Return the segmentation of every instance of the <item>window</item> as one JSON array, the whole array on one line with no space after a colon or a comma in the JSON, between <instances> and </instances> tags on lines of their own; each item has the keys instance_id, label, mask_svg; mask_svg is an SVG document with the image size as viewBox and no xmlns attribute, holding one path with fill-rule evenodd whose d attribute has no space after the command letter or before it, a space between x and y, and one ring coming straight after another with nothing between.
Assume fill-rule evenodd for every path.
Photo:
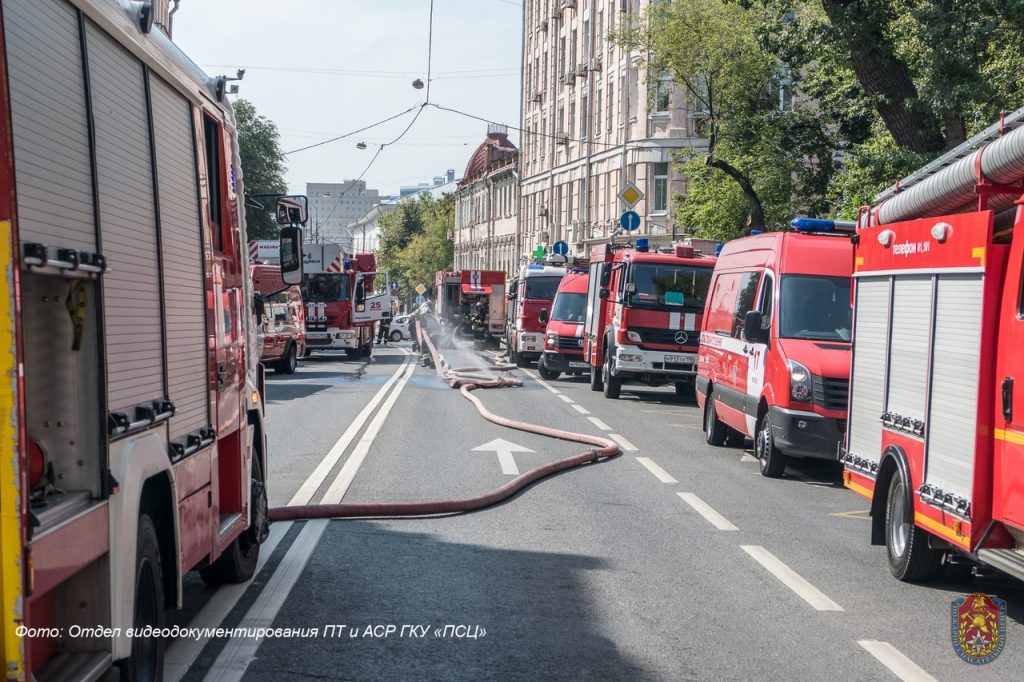
<instances>
[{"instance_id":1,"label":"window","mask_svg":"<svg viewBox=\"0 0 1024 682\"><path fill-rule=\"evenodd\" d=\"M208 214L213 234L214 248L222 253L225 249L224 226L222 220L222 188L223 168L220 126L212 117L204 114L203 120L206 166L206 175L209 195Z\"/></svg>"},{"instance_id":2,"label":"window","mask_svg":"<svg viewBox=\"0 0 1024 682\"><path fill-rule=\"evenodd\" d=\"M559 68L559 76L564 79L565 74L566 58L566 41L565 37L561 37L559 47L559 54L561 57Z\"/></svg>"},{"instance_id":3,"label":"window","mask_svg":"<svg viewBox=\"0 0 1024 682\"><path fill-rule=\"evenodd\" d=\"M662 74L657 76L653 84L652 93L654 112L665 112L670 109L671 101L671 82L670 77L666 74Z\"/></svg>"},{"instance_id":4,"label":"window","mask_svg":"<svg viewBox=\"0 0 1024 682\"><path fill-rule=\"evenodd\" d=\"M762 315L762 329L770 329L773 310L774 293L773 290L773 278L770 274L766 272L762 283L759 303L757 309Z\"/></svg>"},{"instance_id":5,"label":"window","mask_svg":"<svg viewBox=\"0 0 1024 682\"><path fill-rule=\"evenodd\" d=\"M563 134L565 131L565 122L564 113L565 115L564 107L560 103L558 110L557 129L556 134Z\"/></svg>"},{"instance_id":6,"label":"window","mask_svg":"<svg viewBox=\"0 0 1024 682\"><path fill-rule=\"evenodd\" d=\"M586 310L586 295L582 293L570 293L564 292L557 295L554 302L550 319L555 321L578 322L583 322Z\"/></svg>"},{"instance_id":7,"label":"window","mask_svg":"<svg viewBox=\"0 0 1024 682\"><path fill-rule=\"evenodd\" d=\"M615 107L614 102L614 83L609 80L608 87L607 121L606 127L610 134L613 129L614 111ZM613 17L614 13L612 13Z\"/></svg>"},{"instance_id":8,"label":"window","mask_svg":"<svg viewBox=\"0 0 1024 682\"><path fill-rule=\"evenodd\" d=\"M561 277L541 276L543 277L530 277L526 278L525 294L524 298L533 299L543 299L550 300L554 299L558 286L561 281Z\"/></svg>"},{"instance_id":9,"label":"window","mask_svg":"<svg viewBox=\"0 0 1024 682\"><path fill-rule=\"evenodd\" d=\"M602 106L602 91L599 87L596 92L596 96L594 110L594 126L595 136L599 137L601 130Z\"/></svg>"},{"instance_id":10,"label":"window","mask_svg":"<svg viewBox=\"0 0 1024 682\"><path fill-rule=\"evenodd\" d=\"M570 52L567 58L568 60L570 70L575 72L575 66L577 62L577 44L578 46L577 37L577 30L573 28L571 35Z\"/></svg>"},{"instance_id":11,"label":"window","mask_svg":"<svg viewBox=\"0 0 1024 682\"><path fill-rule=\"evenodd\" d=\"M852 317L850 302L851 278L805 275L787 275L781 278L779 335L785 338L796 338L818 340L849 341L851 337Z\"/></svg>"},{"instance_id":12,"label":"window","mask_svg":"<svg viewBox=\"0 0 1024 682\"><path fill-rule=\"evenodd\" d=\"M656 163L652 165L653 173L653 211L667 211L668 201L668 163Z\"/></svg>"},{"instance_id":13,"label":"window","mask_svg":"<svg viewBox=\"0 0 1024 682\"><path fill-rule=\"evenodd\" d=\"M581 129L581 138L587 139L589 132L589 123L590 113L588 107L588 97L584 94L581 99L581 116L580 123Z\"/></svg>"},{"instance_id":14,"label":"window","mask_svg":"<svg viewBox=\"0 0 1024 682\"><path fill-rule=\"evenodd\" d=\"M638 263L630 266L629 281L636 286L636 291L630 295L628 303L631 307L646 308L703 311L713 271L712 267L699 267L654 263Z\"/></svg>"},{"instance_id":15,"label":"window","mask_svg":"<svg viewBox=\"0 0 1024 682\"><path fill-rule=\"evenodd\" d=\"M741 338L746 312L755 309L756 296L761 277L761 272L746 272L741 275L739 281L739 288L735 306L731 334L735 338Z\"/></svg>"},{"instance_id":16,"label":"window","mask_svg":"<svg viewBox=\"0 0 1024 682\"><path fill-rule=\"evenodd\" d=\"M576 105L574 97L571 97L569 105L568 132L568 137L572 140L575 136Z\"/></svg>"},{"instance_id":17,"label":"window","mask_svg":"<svg viewBox=\"0 0 1024 682\"><path fill-rule=\"evenodd\" d=\"M566 222L567 224L571 222L573 218L573 189L574 181L570 180L567 184L567 197L566 201L567 205L567 211Z\"/></svg>"},{"instance_id":18,"label":"window","mask_svg":"<svg viewBox=\"0 0 1024 682\"><path fill-rule=\"evenodd\" d=\"M340 274L312 274L305 277L301 286L302 297L304 301L317 303L321 302L344 301L349 300L349 276Z\"/></svg>"}]
</instances>

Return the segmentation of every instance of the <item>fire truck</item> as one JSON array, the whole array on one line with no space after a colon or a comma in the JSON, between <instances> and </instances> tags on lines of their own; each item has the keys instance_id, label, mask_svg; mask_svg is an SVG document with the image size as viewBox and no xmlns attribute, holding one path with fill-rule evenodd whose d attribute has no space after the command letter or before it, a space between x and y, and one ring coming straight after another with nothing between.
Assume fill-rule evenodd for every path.
<instances>
[{"instance_id":1,"label":"fire truck","mask_svg":"<svg viewBox=\"0 0 1024 682\"><path fill-rule=\"evenodd\" d=\"M1024 113L1022 109L911 175L860 212L855 253L854 345L851 371L848 432L843 454L845 485L870 500L872 543L886 545L891 572L902 581L924 581L940 572L966 576L976 562L1024 579L1024 353L1024 215L1019 207L1024 190Z\"/></svg>"},{"instance_id":2,"label":"fire truck","mask_svg":"<svg viewBox=\"0 0 1024 682\"><path fill-rule=\"evenodd\" d=\"M678 396L693 396L700 331L709 286L716 259L701 254L689 246L678 244L664 251L650 251L646 238L637 238L634 247L612 242L594 246L591 253L584 338L584 358L590 367L590 386L593 391L602 390L607 398L618 399L624 381L638 381L654 387L673 382Z\"/></svg>"},{"instance_id":3,"label":"fire truck","mask_svg":"<svg viewBox=\"0 0 1024 682\"><path fill-rule=\"evenodd\" d=\"M496 346L505 328L505 275L503 271L464 270L457 272L437 272L435 279L435 316L452 329L458 328L464 334Z\"/></svg>"},{"instance_id":4,"label":"fire truck","mask_svg":"<svg viewBox=\"0 0 1024 682\"><path fill-rule=\"evenodd\" d=\"M390 318L391 312L387 274L377 272L374 253L347 254L339 244L321 243L308 243L303 246L304 276L301 289L306 309L306 346L308 351L334 349L344 349L348 356L354 358L369 357L372 353L375 323L382 319ZM384 284L381 292L373 289L378 283Z\"/></svg>"},{"instance_id":5,"label":"fire truck","mask_svg":"<svg viewBox=\"0 0 1024 682\"><path fill-rule=\"evenodd\" d=\"M524 265L517 276L510 282L508 297L510 301L506 331L506 344L509 361L523 368L531 361L539 359L544 350L544 335L546 324L540 321L540 310L545 309L550 310L559 284L566 273L565 267L546 266L539 263L530 263Z\"/></svg>"},{"instance_id":6,"label":"fire truck","mask_svg":"<svg viewBox=\"0 0 1024 682\"><path fill-rule=\"evenodd\" d=\"M165 626L165 611L182 606L182 575L196 568L210 584L248 580L268 531L263 395L243 213L243 186L231 104L225 96L227 78L208 78L153 23L153 4L111 0L3 0L0 45L0 436L0 618L5 680L96 679L116 663L133 679L160 679L164 640L144 633ZM291 225L282 231L284 282L299 282L301 230ZM289 222L304 223L304 203L284 204L282 213Z\"/></svg>"}]
</instances>

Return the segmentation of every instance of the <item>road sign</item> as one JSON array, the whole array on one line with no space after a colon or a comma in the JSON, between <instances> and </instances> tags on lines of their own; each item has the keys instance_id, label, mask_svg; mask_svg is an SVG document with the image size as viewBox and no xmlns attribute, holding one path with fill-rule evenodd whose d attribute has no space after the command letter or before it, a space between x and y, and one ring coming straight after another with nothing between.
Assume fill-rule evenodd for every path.
<instances>
[{"instance_id":1,"label":"road sign","mask_svg":"<svg viewBox=\"0 0 1024 682\"><path fill-rule=\"evenodd\" d=\"M499 438L477 447L472 451L491 451L497 453L500 465L504 474L513 475L517 475L520 473L513 456L513 452L519 452L532 453L534 451L514 443Z\"/></svg>"},{"instance_id":2,"label":"road sign","mask_svg":"<svg viewBox=\"0 0 1024 682\"><path fill-rule=\"evenodd\" d=\"M422 296L426 291L427 290L425 286L421 284L419 284L415 287L415 291Z\"/></svg>"},{"instance_id":3,"label":"road sign","mask_svg":"<svg viewBox=\"0 0 1024 682\"><path fill-rule=\"evenodd\" d=\"M630 232L640 227L640 215L634 211L624 211L620 218L620 226L625 230Z\"/></svg>"},{"instance_id":4,"label":"road sign","mask_svg":"<svg viewBox=\"0 0 1024 682\"><path fill-rule=\"evenodd\" d=\"M535 248L532 254L534 258L539 260L544 258L545 251L544 247L538 244Z\"/></svg>"},{"instance_id":5,"label":"road sign","mask_svg":"<svg viewBox=\"0 0 1024 682\"><path fill-rule=\"evenodd\" d=\"M421 305L426 302L425 301L425 297L421 294L416 296L415 303L417 305Z\"/></svg>"},{"instance_id":6,"label":"road sign","mask_svg":"<svg viewBox=\"0 0 1024 682\"><path fill-rule=\"evenodd\" d=\"M620 191L617 196L628 208L631 208L644 198L644 193L632 182L628 182Z\"/></svg>"},{"instance_id":7,"label":"road sign","mask_svg":"<svg viewBox=\"0 0 1024 682\"><path fill-rule=\"evenodd\" d=\"M470 288L474 290L478 290L482 289L481 280L481 271L471 271L470 280Z\"/></svg>"},{"instance_id":8,"label":"road sign","mask_svg":"<svg viewBox=\"0 0 1024 682\"><path fill-rule=\"evenodd\" d=\"M569 248L568 243L562 240L559 240L552 245L552 250L554 254L561 256L565 256L568 252Z\"/></svg>"}]
</instances>

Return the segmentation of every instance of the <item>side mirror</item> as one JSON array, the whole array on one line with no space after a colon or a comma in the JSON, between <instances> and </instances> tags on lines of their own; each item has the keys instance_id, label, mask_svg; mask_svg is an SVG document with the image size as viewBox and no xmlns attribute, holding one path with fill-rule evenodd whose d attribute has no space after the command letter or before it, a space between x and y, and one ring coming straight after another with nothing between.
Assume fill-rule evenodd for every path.
<instances>
[{"instance_id":1,"label":"side mirror","mask_svg":"<svg viewBox=\"0 0 1024 682\"><path fill-rule=\"evenodd\" d=\"M767 330L762 328L762 312L753 310L747 312L744 319L743 332L743 336L746 341L753 343L763 342L767 341Z\"/></svg>"},{"instance_id":2,"label":"side mirror","mask_svg":"<svg viewBox=\"0 0 1024 682\"><path fill-rule=\"evenodd\" d=\"M265 306L263 298L261 294L257 293L254 296L253 307L255 315L257 319L257 324L261 324L265 313Z\"/></svg>"},{"instance_id":3,"label":"side mirror","mask_svg":"<svg viewBox=\"0 0 1024 682\"><path fill-rule=\"evenodd\" d=\"M603 300L608 299L610 295L610 289L606 286L602 286L599 291L599 298Z\"/></svg>"},{"instance_id":4,"label":"side mirror","mask_svg":"<svg viewBox=\"0 0 1024 682\"><path fill-rule=\"evenodd\" d=\"M281 229L280 238L280 265L282 278L285 284L292 285L301 284L303 276L302 243L302 228L297 226L288 226Z\"/></svg>"},{"instance_id":5,"label":"side mirror","mask_svg":"<svg viewBox=\"0 0 1024 682\"><path fill-rule=\"evenodd\" d=\"M607 265L602 266L600 279L600 283L601 287L606 288L609 286L611 277L611 268Z\"/></svg>"},{"instance_id":6,"label":"side mirror","mask_svg":"<svg viewBox=\"0 0 1024 682\"><path fill-rule=\"evenodd\" d=\"M547 309L541 309L539 313L539 319L540 323L546 325L549 320L549 314Z\"/></svg>"},{"instance_id":7,"label":"side mirror","mask_svg":"<svg viewBox=\"0 0 1024 682\"><path fill-rule=\"evenodd\" d=\"M280 197L277 201L275 210L277 223L282 226L289 225L305 225L308 217L308 201L307 197L300 195Z\"/></svg>"}]
</instances>

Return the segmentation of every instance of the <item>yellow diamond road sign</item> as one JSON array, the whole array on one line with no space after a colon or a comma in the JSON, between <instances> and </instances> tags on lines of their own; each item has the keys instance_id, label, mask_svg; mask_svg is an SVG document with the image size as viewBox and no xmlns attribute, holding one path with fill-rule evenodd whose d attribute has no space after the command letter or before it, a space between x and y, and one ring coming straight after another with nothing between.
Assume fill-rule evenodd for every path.
<instances>
[{"instance_id":1,"label":"yellow diamond road sign","mask_svg":"<svg viewBox=\"0 0 1024 682\"><path fill-rule=\"evenodd\" d=\"M637 204L645 195L634 183L628 182L618 194L618 198L628 207L631 208Z\"/></svg>"},{"instance_id":2,"label":"yellow diamond road sign","mask_svg":"<svg viewBox=\"0 0 1024 682\"><path fill-rule=\"evenodd\" d=\"M415 290L418 294L423 295L426 291L427 290L425 286L421 284L418 284L415 289Z\"/></svg>"}]
</instances>

